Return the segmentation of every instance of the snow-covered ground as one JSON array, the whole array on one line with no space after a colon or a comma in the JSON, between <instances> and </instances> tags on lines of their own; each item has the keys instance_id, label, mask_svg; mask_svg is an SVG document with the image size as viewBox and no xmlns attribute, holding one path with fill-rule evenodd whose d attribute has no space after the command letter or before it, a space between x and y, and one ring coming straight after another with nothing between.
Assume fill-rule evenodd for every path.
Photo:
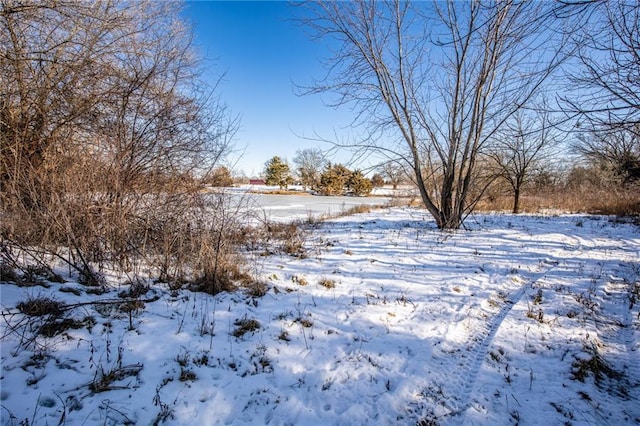
<instances>
[{"instance_id":1,"label":"snow-covered ground","mask_svg":"<svg viewBox=\"0 0 640 426\"><path fill-rule=\"evenodd\" d=\"M270 289L260 298L240 292L211 296L157 286L138 298L145 302L112 304L127 287L113 282L114 291L96 297L72 281L28 288L2 283L2 335L1 424L116 424L393 425L432 424L615 425L640 423L640 227L602 217L569 215L549 216L477 215L466 222L469 230L441 233L423 210L392 208L328 221L307 234L305 259L281 255L252 258L253 269ZM18 303L45 296L64 303L63 317L76 319L76 326L52 337L31 338L44 318L19 314Z\"/></svg>"}]
</instances>

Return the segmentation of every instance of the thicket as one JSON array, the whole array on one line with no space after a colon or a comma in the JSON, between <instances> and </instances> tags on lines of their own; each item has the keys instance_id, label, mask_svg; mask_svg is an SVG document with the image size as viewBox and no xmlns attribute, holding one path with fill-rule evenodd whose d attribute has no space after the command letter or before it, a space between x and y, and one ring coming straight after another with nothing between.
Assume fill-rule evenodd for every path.
<instances>
[{"instance_id":1,"label":"thicket","mask_svg":"<svg viewBox=\"0 0 640 426\"><path fill-rule=\"evenodd\" d=\"M520 203L520 213L558 212L600 214L609 215L639 217L640 213L640 181L624 183L621 176L594 164L576 164L565 172L542 171L532 176L530 181L523 187ZM507 211L511 210L513 202L510 185L505 181L497 180L484 194L477 207L478 211Z\"/></svg>"},{"instance_id":2,"label":"thicket","mask_svg":"<svg viewBox=\"0 0 640 426\"><path fill-rule=\"evenodd\" d=\"M212 195L202 191L202 180L222 161L237 124L213 89L202 82L200 65L191 43L191 30L180 18L180 6L173 2L59 2L51 0L34 3L3 2L0 8L0 145L0 205L1 211L0 242L3 270L47 268L55 261L63 261L86 285L102 286L102 270L106 267L133 278L147 272L159 279L176 283L188 281L207 291L216 292L229 287L238 270L234 247L238 232L239 210L220 194Z\"/></svg>"}]
</instances>

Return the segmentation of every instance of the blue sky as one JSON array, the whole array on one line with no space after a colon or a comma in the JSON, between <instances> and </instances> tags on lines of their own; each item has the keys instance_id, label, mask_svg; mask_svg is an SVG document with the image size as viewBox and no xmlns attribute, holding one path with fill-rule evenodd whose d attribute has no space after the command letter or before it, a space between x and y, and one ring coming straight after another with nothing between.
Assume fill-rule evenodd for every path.
<instances>
[{"instance_id":1,"label":"blue sky","mask_svg":"<svg viewBox=\"0 0 640 426\"><path fill-rule=\"evenodd\" d=\"M307 140L301 136L313 137L315 132L326 138L332 138L335 130L340 135L352 120L347 108L336 110L324 105L320 96L299 96L294 93L294 84L307 85L315 78L323 78L324 72L319 59L329 55L327 42L313 41L295 19L302 11L286 2L248 1L232 1L200 2L186 2L183 14L193 26L195 35L194 41L205 61L208 76L213 82L222 72L226 74L220 86L220 94L234 114L241 115L240 129L236 137L236 147L244 152L232 156L231 163L235 158L235 169L251 176L258 175L263 169L264 163L275 155L285 158L293 165L296 150L313 147L330 148L318 142ZM339 156L333 161L343 161Z\"/></svg>"}]
</instances>

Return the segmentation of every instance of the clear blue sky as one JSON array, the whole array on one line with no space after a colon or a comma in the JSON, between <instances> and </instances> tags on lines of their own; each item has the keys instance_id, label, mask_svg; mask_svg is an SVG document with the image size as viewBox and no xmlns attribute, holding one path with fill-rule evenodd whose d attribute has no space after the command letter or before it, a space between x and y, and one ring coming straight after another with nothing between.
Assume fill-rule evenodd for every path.
<instances>
[{"instance_id":1,"label":"clear blue sky","mask_svg":"<svg viewBox=\"0 0 640 426\"><path fill-rule=\"evenodd\" d=\"M297 96L294 92L294 84L307 85L325 74L319 59L329 56L328 45L324 42L311 40L300 23L295 20L304 11L286 2L252 1L236 1L191 2L185 4L184 17L193 24L196 44L207 65L209 78L213 79L226 72L220 88L221 97L229 106L233 113L241 116L240 129L236 137L236 147L244 151L233 156L237 161L234 167L249 176L255 176L262 172L264 163L275 155L285 158L293 165L296 150L314 147L325 149L330 147L299 136L313 137L315 132L326 138L333 138L334 130L340 134L345 132L352 119L348 108L336 110L324 105L320 96ZM345 162L346 156L332 159Z\"/></svg>"}]
</instances>

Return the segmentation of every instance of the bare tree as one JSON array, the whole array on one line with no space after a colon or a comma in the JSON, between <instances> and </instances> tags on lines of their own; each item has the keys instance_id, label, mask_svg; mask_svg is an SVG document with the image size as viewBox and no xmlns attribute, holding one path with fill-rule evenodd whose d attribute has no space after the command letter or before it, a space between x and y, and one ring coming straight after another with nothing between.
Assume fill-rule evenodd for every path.
<instances>
[{"instance_id":1,"label":"bare tree","mask_svg":"<svg viewBox=\"0 0 640 426\"><path fill-rule=\"evenodd\" d=\"M532 177L540 162L548 158L551 148L558 146L561 140L561 136L551 122L548 113L540 110L536 111L530 111L520 110L496 133L488 148L488 156L493 164L497 169L497 175L507 182L513 194L513 213L519 213L520 197L523 189Z\"/></svg>"},{"instance_id":2,"label":"bare tree","mask_svg":"<svg viewBox=\"0 0 640 426\"><path fill-rule=\"evenodd\" d=\"M408 174L406 170L401 165L394 161L387 161L380 166L381 169L388 182L391 184L393 189L397 189L398 185L406 182Z\"/></svg>"},{"instance_id":3,"label":"bare tree","mask_svg":"<svg viewBox=\"0 0 640 426\"><path fill-rule=\"evenodd\" d=\"M589 128L597 128L603 125L610 126L623 126L640 123L640 4L633 1L614 0L610 1L572 2L568 0L565 9L577 12L570 17L574 19L581 18L582 22L581 30L572 32L572 38L576 46L575 55L577 66L570 68L567 77L573 84L571 94L564 98L566 110L589 122Z\"/></svg>"},{"instance_id":4,"label":"bare tree","mask_svg":"<svg viewBox=\"0 0 640 426\"><path fill-rule=\"evenodd\" d=\"M626 184L640 180L640 123L624 127L618 126L601 128L585 134L581 133L573 147L591 164L601 170L610 172L619 182Z\"/></svg>"},{"instance_id":5,"label":"bare tree","mask_svg":"<svg viewBox=\"0 0 640 426\"><path fill-rule=\"evenodd\" d=\"M322 171L327 163L327 159L323 153L319 148L307 148L309 149L297 150L293 161L296 166L296 171L301 183L305 189L308 187L312 189L317 188Z\"/></svg>"},{"instance_id":6,"label":"bare tree","mask_svg":"<svg viewBox=\"0 0 640 426\"><path fill-rule=\"evenodd\" d=\"M351 104L358 114L356 121L370 130L364 140L350 145L367 152L375 151L394 161L401 161L410 170L425 206L441 229L457 229L475 205L483 188L477 172L477 158L489 138L516 112L528 102L559 63L558 50L562 42L548 43L558 33L546 30L556 21L549 19L549 5L543 2L459 2L453 1L428 3L395 1L380 2L360 0L352 2L314 2L310 4L313 16L305 21L321 37L333 37L340 45L327 63L328 75L315 83L308 93L336 93L334 105Z\"/></svg>"}]
</instances>

